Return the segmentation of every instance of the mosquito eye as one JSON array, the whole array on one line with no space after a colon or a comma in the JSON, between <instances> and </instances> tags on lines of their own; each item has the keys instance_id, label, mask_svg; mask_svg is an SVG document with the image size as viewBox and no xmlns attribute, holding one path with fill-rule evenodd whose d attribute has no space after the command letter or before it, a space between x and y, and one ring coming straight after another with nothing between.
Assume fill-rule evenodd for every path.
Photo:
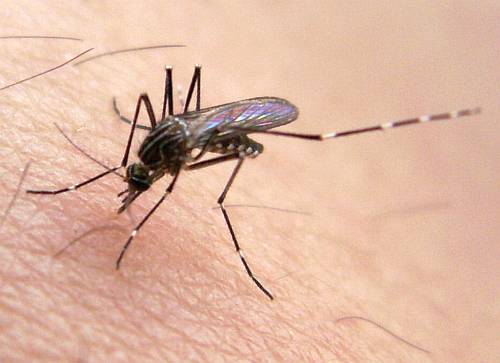
<instances>
[{"instance_id":1,"label":"mosquito eye","mask_svg":"<svg viewBox=\"0 0 500 363\"><path fill-rule=\"evenodd\" d=\"M144 191L148 189L151 185L151 179L149 175L151 173L139 164L133 164L128 167L126 172L127 176L126 178L129 184L132 188L140 191Z\"/></svg>"},{"instance_id":2,"label":"mosquito eye","mask_svg":"<svg viewBox=\"0 0 500 363\"><path fill-rule=\"evenodd\" d=\"M151 185L149 178L144 178L132 177L130 180L130 182L136 190L140 191L144 191L148 189Z\"/></svg>"}]
</instances>

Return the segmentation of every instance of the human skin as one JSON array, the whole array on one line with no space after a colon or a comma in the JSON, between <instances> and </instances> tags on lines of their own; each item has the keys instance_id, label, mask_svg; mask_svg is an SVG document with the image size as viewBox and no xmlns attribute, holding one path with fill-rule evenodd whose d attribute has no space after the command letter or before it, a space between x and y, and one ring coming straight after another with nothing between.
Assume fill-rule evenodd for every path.
<instances>
[{"instance_id":1,"label":"human skin","mask_svg":"<svg viewBox=\"0 0 500 363\"><path fill-rule=\"evenodd\" d=\"M128 133L127 125L119 122L111 109L111 98L116 95L122 112L131 118L138 95L147 90L159 115L164 65L174 66L174 82L187 88L194 63L202 63L202 104L208 106L256 96L273 95L289 99L301 109L300 119L285 130L300 132L338 131L428 113L481 105L485 112L473 118L318 143L258 135L266 150L257 159L246 162L228 195L227 204L254 204L311 212L305 215L258 208L228 208L233 224L251 268L276 299L271 302L248 278L235 251L220 211L214 208L234 163L182 174L173 193L140 231L117 272L114 268L119 251L136 223L161 196L169 182L165 178L135 202L129 214L115 215L120 202L115 195L126 187L118 177L109 176L76 192L52 196L19 194L0 227L0 361L79 361L83 362L160 361L201 361L488 362L500 353L495 339L498 331L498 202L498 107L495 92L498 86L498 5L442 4L350 7L316 2L314 7L300 3L265 6L253 3L151 3L147 5L93 1L68 4L5 0L1 11L6 33L68 35L84 38L86 42L18 40L1 43L0 76L3 85L57 64L93 45L97 51L166 43L185 43L188 48L142 52L104 58L76 67L68 67L0 93L1 206L6 207L14 195L23 167L32 160L23 188L61 188L100 173L103 169L74 149L54 127L56 121L77 144L111 167L120 163ZM363 316L432 353L417 350L364 320L336 320L346 316ZM57 252L78 236L84 236L57 257ZM138 143L145 133L138 131Z\"/></svg>"}]
</instances>

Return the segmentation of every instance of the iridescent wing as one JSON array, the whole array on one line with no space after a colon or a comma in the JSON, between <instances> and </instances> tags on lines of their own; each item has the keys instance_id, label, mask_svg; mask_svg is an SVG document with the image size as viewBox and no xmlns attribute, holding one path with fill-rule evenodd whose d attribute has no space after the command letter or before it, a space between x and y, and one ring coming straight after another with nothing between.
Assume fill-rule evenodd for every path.
<instances>
[{"instance_id":1,"label":"iridescent wing","mask_svg":"<svg viewBox=\"0 0 500 363\"><path fill-rule=\"evenodd\" d=\"M220 133L234 129L234 132L246 132L251 133L252 130L265 130L277 127L294 121L298 116L298 108L288 101L280 98L270 97L260 97L235 102L199 111L189 123L190 132L201 139L215 129Z\"/></svg>"}]
</instances>

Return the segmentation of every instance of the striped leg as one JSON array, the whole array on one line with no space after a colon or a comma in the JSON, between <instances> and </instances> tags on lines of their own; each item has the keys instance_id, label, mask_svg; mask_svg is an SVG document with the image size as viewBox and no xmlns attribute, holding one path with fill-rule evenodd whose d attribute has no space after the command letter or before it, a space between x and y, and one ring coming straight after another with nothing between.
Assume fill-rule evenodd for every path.
<instances>
[{"instance_id":1,"label":"striped leg","mask_svg":"<svg viewBox=\"0 0 500 363\"><path fill-rule=\"evenodd\" d=\"M194 90L195 85L196 87L197 97L196 102L196 106L195 111L199 111L201 107L201 66L199 65L195 65L195 68L190 86L188 92L184 109L184 113L188 112L189 107Z\"/></svg>"},{"instance_id":2,"label":"striped leg","mask_svg":"<svg viewBox=\"0 0 500 363\"><path fill-rule=\"evenodd\" d=\"M196 100L196 106L195 110L199 111L201 107L201 66L196 65L188 92L187 97L185 103L182 99L180 103L183 105L183 111L184 113L188 112L189 106L196 86L197 99ZM166 115L166 107L168 102L168 115L173 115L173 88L172 71L172 67L166 67L166 73L163 106L162 117L162 121Z\"/></svg>"},{"instance_id":3,"label":"striped leg","mask_svg":"<svg viewBox=\"0 0 500 363\"><path fill-rule=\"evenodd\" d=\"M115 167L108 170L82 182L71 186L56 190L26 190L27 193L34 194L52 194L52 195L66 192L76 190L83 186L95 181L121 168L121 166L117 167Z\"/></svg>"},{"instance_id":4,"label":"striped leg","mask_svg":"<svg viewBox=\"0 0 500 363\"><path fill-rule=\"evenodd\" d=\"M174 187L181 170L180 167L176 172L175 176L166 190L164 194L147 214L143 218L140 222L134 229L131 233L128 239L124 245L120 254L116 262L116 269L119 270L121 262L124 256L126 251L130 245L136 235L140 229L166 198L172 191Z\"/></svg>"},{"instance_id":5,"label":"striped leg","mask_svg":"<svg viewBox=\"0 0 500 363\"><path fill-rule=\"evenodd\" d=\"M58 194L78 189L103 177L111 173L113 173L117 170L127 165L128 159L129 154L134 132L140 110L141 102L144 101L153 127L155 122L154 115L149 98L146 94L142 94L139 98L137 104L134 119L132 122L131 129L129 137L122 161L121 165L117 167L111 168L99 174L80 183L71 186L56 190L28 190L25 192L32 194Z\"/></svg>"},{"instance_id":6,"label":"striped leg","mask_svg":"<svg viewBox=\"0 0 500 363\"><path fill-rule=\"evenodd\" d=\"M249 276L252 280L263 293L272 300L274 299L273 295L268 291L254 275L247 262L242 251L238 242L234 231L228 214L224 205L224 201L229 190L235 178L241 167L244 160L244 156L239 156L238 163L234 169L223 191L218 200L218 203L221 210L227 226L231 235L235 248L246 271Z\"/></svg>"},{"instance_id":7,"label":"striped leg","mask_svg":"<svg viewBox=\"0 0 500 363\"><path fill-rule=\"evenodd\" d=\"M254 130L238 129L236 130L248 131L251 133L260 133L281 136L299 138L320 141L347 136L375 131L381 131L415 124L452 119L479 114L482 110L479 108L474 108L472 109L466 109L438 114L428 115L385 123L374 126L338 132L334 132L321 134L308 134L288 132L269 130Z\"/></svg>"},{"instance_id":8,"label":"striped leg","mask_svg":"<svg viewBox=\"0 0 500 363\"><path fill-rule=\"evenodd\" d=\"M105 169L109 171L110 167L106 165L105 164L88 153L73 141L62 129L57 123L54 123L54 124L58 130L62 135L74 148L85 156L89 159L93 161L97 164L103 167ZM119 174L121 173L115 171L114 174L115 174L123 179L125 175Z\"/></svg>"},{"instance_id":9,"label":"striped leg","mask_svg":"<svg viewBox=\"0 0 500 363\"><path fill-rule=\"evenodd\" d=\"M142 101L145 104L151 125L151 128L154 129L156 125L156 120L151 102L148 95L144 93L140 95L136 105L136 108L134 118L131 124L131 128L127 145L123 158L122 163L123 168L127 165L129 153L133 137L137 122L140 110L141 105Z\"/></svg>"},{"instance_id":10,"label":"striped leg","mask_svg":"<svg viewBox=\"0 0 500 363\"><path fill-rule=\"evenodd\" d=\"M168 114L169 116L173 115L173 92L172 67L169 66L165 68L165 85L163 103L162 112L162 116L161 120L164 120L166 115L166 111L167 101L168 103Z\"/></svg>"},{"instance_id":11,"label":"striped leg","mask_svg":"<svg viewBox=\"0 0 500 363\"><path fill-rule=\"evenodd\" d=\"M201 109L201 66L196 65L188 92L186 100L180 102L184 109L183 110L184 113L188 112L189 106L196 86L196 106L195 110L198 111ZM166 73L162 112L162 116L161 120L165 119L167 111L169 116L174 115L173 104L173 88L172 67L166 67L165 70ZM117 114L121 121L130 124L134 122L122 115L118 107L115 96L113 97L112 102L114 112ZM146 125L136 124L135 128L147 130L151 130L155 127L144 126ZM153 109L146 104L148 112Z\"/></svg>"},{"instance_id":12,"label":"striped leg","mask_svg":"<svg viewBox=\"0 0 500 363\"><path fill-rule=\"evenodd\" d=\"M226 209L224 205L224 201L229 190L235 178L241 167L245 157L245 154L234 153L216 157L214 158L191 164L186 167L187 170L195 170L207 167L227 161L238 159L238 163L234 169L223 191L218 199L218 203L230 233L236 250L248 275L261 291L272 300L274 299L273 295L268 291L254 275L245 258L238 242Z\"/></svg>"}]
</instances>

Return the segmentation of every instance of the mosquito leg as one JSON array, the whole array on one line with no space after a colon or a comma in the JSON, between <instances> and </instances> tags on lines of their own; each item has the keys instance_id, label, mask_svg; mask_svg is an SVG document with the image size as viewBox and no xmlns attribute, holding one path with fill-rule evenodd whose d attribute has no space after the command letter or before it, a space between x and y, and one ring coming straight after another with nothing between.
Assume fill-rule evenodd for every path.
<instances>
[{"instance_id":1,"label":"mosquito leg","mask_svg":"<svg viewBox=\"0 0 500 363\"><path fill-rule=\"evenodd\" d=\"M113 173L117 170L127 165L128 159L129 154L134 132L140 110L141 102L142 100L145 104L153 127L154 127L155 123L154 113L152 108L151 103L147 94L142 94L139 98L137 104L134 119L132 122L131 130L126 148L124 154L121 165L120 166L109 169L104 172L82 182L68 187L56 190L27 190L27 193L36 194L58 194L78 189L83 186L95 181L103 177L108 174Z\"/></svg>"},{"instance_id":2,"label":"mosquito leg","mask_svg":"<svg viewBox=\"0 0 500 363\"><path fill-rule=\"evenodd\" d=\"M129 137L122 161L120 166L109 169L104 172L93 177L78 184L72 185L72 186L56 190L27 190L27 193L36 194L57 194L74 190L78 189L81 187L97 180L108 174L113 173L117 170L127 165L128 159L129 154L134 132L138 117L142 100L145 104L153 127L154 127L155 123L154 113L152 108L151 103L147 94L142 94L139 98L137 103L136 110L134 118L132 122L131 129Z\"/></svg>"},{"instance_id":3,"label":"mosquito leg","mask_svg":"<svg viewBox=\"0 0 500 363\"><path fill-rule=\"evenodd\" d=\"M147 214L143 218L140 222L134 229L131 233L128 239L124 245L120 254L116 262L116 269L118 270L120 267L120 265L126 251L129 247L134 238L140 229L166 198L172 191L179 175L181 169L179 168L176 173L173 179L166 190L164 194Z\"/></svg>"},{"instance_id":4,"label":"mosquito leg","mask_svg":"<svg viewBox=\"0 0 500 363\"><path fill-rule=\"evenodd\" d=\"M199 111L201 107L201 66L196 64L195 68L190 86L188 92L184 109L184 113L188 112L189 107L194 90L195 85L196 87L197 96L196 103L196 111Z\"/></svg>"},{"instance_id":5,"label":"mosquito leg","mask_svg":"<svg viewBox=\"0 0 500 363\"><path fill-rule=\"evenodd\" d=\"M139 98L137 104L134 119L131 126L131 130L126 148L124 154L121 165L120 166L109 169L104 172L82 182L68 187L56 190L27 190L27 193L36 194L58 194L78 189L81 187L97 180L108 174L113 173L117 170L127 165L128 159L129 154L134 132L140 110L141 102L142 100L145 104L153 127L154 127L155 123L154 113L152 108L151 103L147 94L142 94Z\"/></svg>"},{"instance_id":6,"label":"mosquito leg","mask_svg":"<svg viewBox=\"0 0 500 363\"><path fill-rule=\"evenodd\" d=\"M109 174L114 172L122 167L123 166L119 166L110 169L82 182L78 184L72 185L72 186L56 190L28 190L25 192L32 194L58 194L70 191L79 189L81 187L97 180Z\"/></svg>"},{"instance_id":7,"label":"mosquito leg","mask_svg":"<svg viewBox=\"0 0 500 363\"><path fill-rule=\"evenodd\" d=\"M127 165L129 153L131 145L139 114L142 100L144 102L146 107L151 124L152 129L154 129L156 125L156 121L151 102L148 95L144 93L139 96L136 107L134 118L131 124L131 129L129 137L121 165L124 167Z\"/></svg>"},{"instance_id":8,"label":"mosquito leg","mask_svg":"<svg viewBox=\"0 0 500 363\"><path fill-rule=\"evenodd\" d=\"M77 150L85 156L99 165L108 170L111 168L105 164L92 156L83 149L72 140L62 129L57 123L54 123L54 124L58 130L67 141ZM124 179L124 176L118 172L113 173L120 177Z\"/></svg>"},{"instance_id":9,"label":"mosquito leg","mask_svg":"<svg viewBox=\"0 0 500 363\"><path fill-rule=\"evenodd\" d=\"M414 118L399 120L385 123L374 126L338 132L334 132L321 134L308 134L288 132L268 130L251 130L243 128L235 128L235 130L246 131L250 133L260 133L281 136L305 139L320 141L341 137L370 132L375 131L384 131L384 130L422 123L452 119L479 114L482 110L479 108L472 108L438 114L426 115Z\"/></svg>"},{"instance_id":10,"label":"mosquito leg","mask_svg":"<svg viewBox=\"0 0 500 363\"><path fill-rule=\"evenodd\" d=\"M113 97L112 102L114 112L115 112L120 119L122 121L128 124L132 124L132 120L129 119L123 116L120 111L117 104L116 99L117 98ZM152 129L151 127L139 124L136 124L136 128L150 131Z\"/></svg>"},{"instance_id":11,"label":"mosquito leg","mask_svg":"<svg viewBox=\"0 0 500 363\"><path fill-rule=\"evenodd\" d=\"M227 161L238 159L238 163L232 173L230 178L218 200L219 206L223 214L226 223L230 232L233 242L247 273L257 286L263 292L272 300L274 299L272 294L266 289L254 275L247 262L240 247L235 234L226 209L225 208L224 203L227 193L243 163L244 157L237 153L234 153L217 157L192 164L186 167L187 170L195 170L210 166Z\"/></svg>"},{"instance_id":12,"label":"mosquito leg","mask_svg":"<svg viewBox=\"0 0 500 363\"><path fill-rule=\"evenodd\" d=\"M229 190L235 178L241 167L244 160L244 156L240 156L237 164L232 173L230 178L227 183L222 193L217 201L224 217L227 226L231 235L235 248L238 253L242 263L246 271L249 276L261 291L265 294L272 300L274 299L273 295L268 291L254 275L247 262L245 258L238 242L228 214L224 206L224 201Z\"/></svg>"},{"instance_id":13,"label":"mosquito leg","mask_svg":"<svg viewBox=\"0 0 500 363\"><path fill-rule=\"evenodd\" d=\"M173 88L172 71L172 67L166 67L165 70L165 85L163 102L162 113L162 120L165 119L167 102L168 100L168 115L173 115Z\"/></svg>"},{"instance_id":14,"label":"mosquito leg","mask_svg":"<svg viewBox=\"0 0 500 363\"><path fill-rule=\"evenodd\" d=\"M194 68L197 69L198 69L198 73L197 92L197 96L196 111L200 111L201 107L201 67L202 66L198 65Z\"/></svg>"}]
</instances>

